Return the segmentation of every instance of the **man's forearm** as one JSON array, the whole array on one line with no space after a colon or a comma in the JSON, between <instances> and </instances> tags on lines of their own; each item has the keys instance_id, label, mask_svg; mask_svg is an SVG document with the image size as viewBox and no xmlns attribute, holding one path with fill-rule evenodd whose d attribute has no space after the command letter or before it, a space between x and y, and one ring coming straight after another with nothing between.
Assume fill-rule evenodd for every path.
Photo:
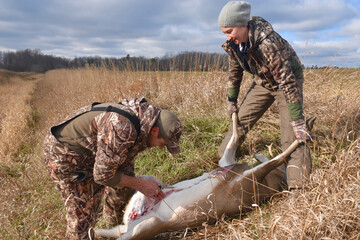
<instances>
[{"instance_id":1,"label":"man's forearm","mask_svg":"<svg viewBox=\"0 0 360 240\"><path fill-rule=\"evenodd\" d=\"M161 190L158 182L152 179L148 179L140 177L134 177L123 174L121 176L121 180L117 187L130 187L142 193L147 197L153 198L154 199L159 200L164 199L165 195L162 190Z\"/></svg>"},{"instance_id":2,"label":"man's forearm","mask_svg":"<svg viewBox=\"0 0 360 240\"><path fill-rule=\"evenodd\" d=\"M143 179L138 177L129 176L124 174L121 174L121 179L119 183L118 183L116 187L130 187L137 190L143 183Z\"/></svg>"}]
</instances>

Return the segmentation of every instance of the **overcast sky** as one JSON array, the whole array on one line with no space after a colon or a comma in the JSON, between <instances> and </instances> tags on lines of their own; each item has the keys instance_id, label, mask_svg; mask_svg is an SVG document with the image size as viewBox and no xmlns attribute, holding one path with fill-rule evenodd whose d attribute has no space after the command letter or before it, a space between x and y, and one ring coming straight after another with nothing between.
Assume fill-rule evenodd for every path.
<instances>
[{"instance_id":1,"label":"overcast sky","mask_svg":"<svg viewBox=\"0 0 360 240\"><path fill-rule=\"evenodd\" d=\"M217 25L217 20L220 10L229 1L225 0L0 0L0 51L8 51L30 49L40 49L41 53L70 58L86 56L121 57L127 56L162 57L166 54L174 54L185 51L197 51L213 53L224 53L221 47L226 38ZM263 17L271 23L276 31L280 33L294 47L303 63L307 66L315 65L322 66L327 65L345 67L360 67L360 0L249 0L252 6L251 15Z\"/></svg>"}]
</instances>

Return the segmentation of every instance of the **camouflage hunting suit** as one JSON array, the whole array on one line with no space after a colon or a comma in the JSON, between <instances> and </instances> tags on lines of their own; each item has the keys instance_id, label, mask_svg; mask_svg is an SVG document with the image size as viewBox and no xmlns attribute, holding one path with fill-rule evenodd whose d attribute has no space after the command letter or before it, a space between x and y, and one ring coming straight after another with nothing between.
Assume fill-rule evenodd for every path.
<instances>
[{"instance_id":1,"label":"camouflage hunting suit","mask_svg":"<svg viewBox=\"0 0 360 240\"><path fill-rule=\"evenodd\" d=\"M222 46L229 56L228 101L237 103L241 82L245 71L251 74L254 80L252 85L242 102L239 109L238 115L240 124L239 131L239 146L244 141L247 133L262 116L269 107L276 101L280 112L281 139L282 149L284 150L296 139L290 122L304 118L302 103L303 101L302 97L303 73L301 63L296 53L288 42L279 35L266 20L260 17L252 17L248 24L248 42L240 47L233 42L228 40ZM302 145L292 154L288 161L287 170L287 182L290 188L300 187L304 180L308 178L311 171L311 160L310 151L307 146ZM230 126L227 134L219 149L219 154L221 157L232 134L232 126Z\"/></svg>"},{"instance_id":2,"label":"camouflage hunting suit","mask_svg":"<svg viewBox=\"0 0 360 240\"><path fill-rule=\"evenodd\" d=\"M103 212L105 220L113 224L121 224L122 211L129 198L133 195L134 190L126 187L120 188L115 187L120 181L120 174L134 176L134 157L140 152L147 148L147 137L160 112L160 108L150 105L144 98L123 100L120 107L135 116L140 120L141 133L138 137L135 127L126 117L115 112L90 112L91 106L85 106L67 117L56 126L71 126L70 124L86 114L93 114L87 130L89 134L85 136L77 136L76 140L79 146L86 150L83 154L73 150L70 146L66 147L53 135L52 130L45 138L44 146L45 164L50 175L61 193L66 209L67 228L66 233L66 239L89 239L88 230L95 225L103 194L105 199Z\"/></svg>"}]
</instances>

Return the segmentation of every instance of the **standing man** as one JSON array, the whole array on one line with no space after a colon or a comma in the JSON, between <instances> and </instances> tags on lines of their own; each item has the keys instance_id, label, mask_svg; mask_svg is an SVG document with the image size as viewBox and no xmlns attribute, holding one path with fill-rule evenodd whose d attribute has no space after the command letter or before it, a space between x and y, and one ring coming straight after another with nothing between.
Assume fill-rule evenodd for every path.
<instances>
[{"instance_id":1,"label":"standing man","mask_svg":"<svg viewBox=\"0 0 360 240\"><path fill-rule=\"evenodd\" d=\"M218 24L223 33L227 35L227 40L222 46L229 56L228 103L228 112L230 116L235 112L239 115L239 145L244 141L247 133L271 105L276 101L279 107L281 130L281 143L283 151L296 139L305 143L309 136L306 130L302 104L303 100L302 95L304 78L301 63L294 50L289 43L273 30L271 24L261 17L250 17L250 3L243 1L230 1L222 9L218 18ZM306 144L301 144L291 155L287 163L287 183L290 190L302 188L305 179L309 178L312 168L310 151ZM254 82L239 107L237 100L244 71L253 75ZM221 157L232 134L232 125L218 150Z\"/></svg>"},{"instance_id":2,"label":"standing man","mask_svg":"<svg viewBox=\"0 0 360 240\"><path fill-rule=\"evenodd\" d=\"M89 239L89 234L93 236L93 232L88 229L95 226L97 215L104 194L104 206L103 213L105 220L111 224L120 224L122 220L122 210L136 189L147 196L159 200L163 198L164 194L156 181L149 179L134 176L134 157L146 148L158 146L162 148L166 146L170 153L179 153L179 140L182 130L180 122L176 115L169 111L150 105L144 98L123 100L121 103L109 103L95 104L84 107L70 115L58 125L52 127L44 142L45 165L61 194L66 208L67 227L66 232L66 239Z\"/></svg>"}]
</instances>

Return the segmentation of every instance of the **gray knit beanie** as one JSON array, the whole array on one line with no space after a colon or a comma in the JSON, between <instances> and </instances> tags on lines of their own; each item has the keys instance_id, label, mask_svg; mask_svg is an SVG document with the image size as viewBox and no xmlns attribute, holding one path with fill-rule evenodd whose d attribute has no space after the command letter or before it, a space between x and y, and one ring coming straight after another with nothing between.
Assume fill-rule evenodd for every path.
<instances>
[{"instance_id":1,"label":"gray knit beanie","mask_svg":"<svg viewBox=\"0 0 360 240\"><path fill-rule=\"evenodd\" d=\"M219 27L238 27L247 26L250 19L250 13L251 7L249 3L244 1L230 1L223 7L219 15L218 19L218 23Z\"/></svg>"}]
</instances>

